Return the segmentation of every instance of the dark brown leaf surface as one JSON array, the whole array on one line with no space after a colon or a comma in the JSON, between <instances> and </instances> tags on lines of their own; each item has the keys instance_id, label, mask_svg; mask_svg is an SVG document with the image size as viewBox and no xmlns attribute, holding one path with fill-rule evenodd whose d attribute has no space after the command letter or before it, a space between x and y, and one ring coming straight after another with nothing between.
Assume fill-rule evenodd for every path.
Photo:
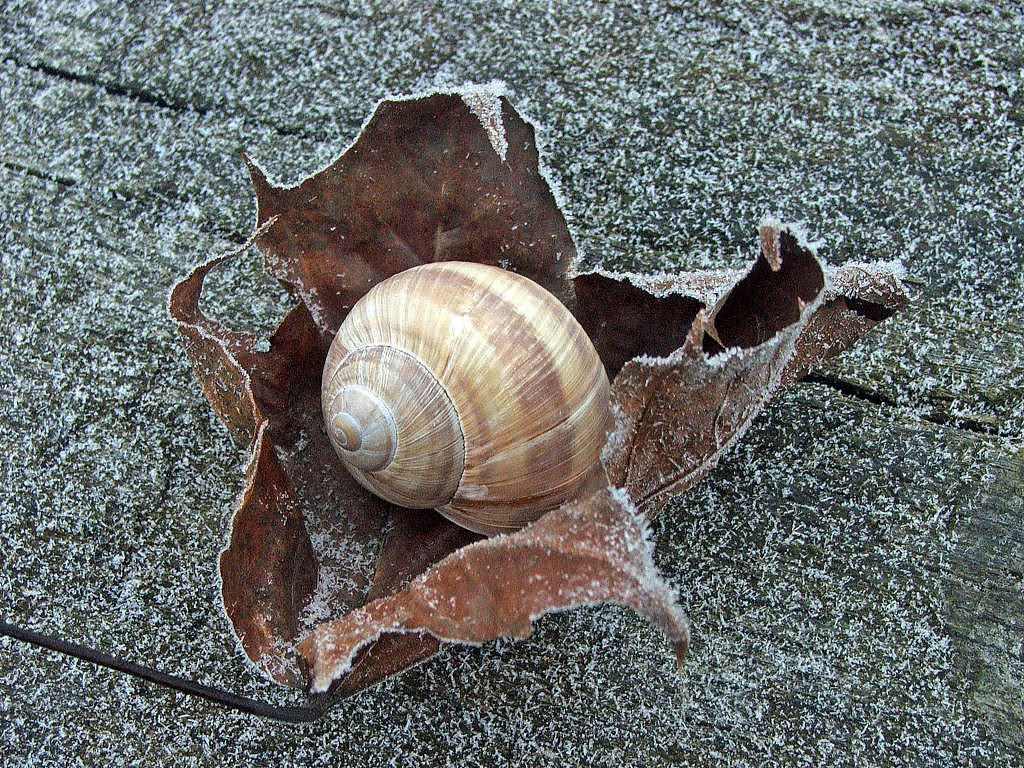
<instances>
[{"instance_id":1,"label":"dark brown leaf surface","mask_svg":"<svg viewBox=\"0 0 1024 768\"><path fill-rule=\"evenodd\" d=\"M374 284L409 267L436 261L473 261L507 268L534 280L571 306L573 288L566 277L576 255L564 218L540 172L533 126L522 119L498 90L481 87L457 93L440 93L418 99L381 102L356 141L332 165L289 189L271 185L255 162L249 162L258 202L258 225L277 219L256 239L271 272L285 282L306 305L322 331L331 337L349 308Z\"/></svg>"},{"instance_id":2,"label":"dark brown leaf surface","mask_svg":"<svg viewBox=\"0 0 1024 768\"><path fill-rule=\"evenodd\" d=\"M228 256L203 264L174 288L169 305L205 393L236 439L252 447L246 482L220 562L225 608L249 658L278 683L348 695L435 654L441 641L480 643L502 636L525 637L539 615L580 605L615 602L638 610L665 631L681 661L689 638L684 616L654 572L640 510L651 514L712 469L723 451L738 439L777 389L848 346L907 301L898 271L890 265L854 265L827 271L798 233L772 220L761 226L761 254L749 270L654 275L572 274L575 247L538 162L534 131L492 87L382 102L355 143L330 166L289 189L272 184L248 158L260 212L255 239L271 270L300 300L261 352L257 338L205 317L199 307L204 278ZM591 491L517 533L483 541L431 512L400 510L372 496L352 480L330 447L321 424L319 388L326 347L351 306L379 281L413 265L440 260L478 261L514 270L544 285L576 312L612 377L616 426L603 453L613 487Z\"/></svg>"},{"instance_id":3,"label":"dark brown leaf surface","mask_svg":"<svg viewBox=\"0 0 1024 768\"><path fill-rule=\"evenodd\" d=\"M287 647L288 639L298 636L300 616L312 597L317 582L318 566L304 523L301 505L289 478L278 459L264 421L254 445L252 458L246 473L246 487L235 513L229 545L220 556L220 571L225 609L250 658L278 683L303 688L307 676Z\"/></svg>"}]
</instances>

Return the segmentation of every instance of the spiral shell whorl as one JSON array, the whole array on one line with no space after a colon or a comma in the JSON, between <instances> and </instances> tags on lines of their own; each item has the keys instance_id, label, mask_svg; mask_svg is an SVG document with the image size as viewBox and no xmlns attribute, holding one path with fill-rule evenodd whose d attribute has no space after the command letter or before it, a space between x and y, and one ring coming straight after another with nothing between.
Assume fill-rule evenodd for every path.
<instances>
[{"instance_id":1,"label":"spiral shell whorl","mask_svg":"<svg viewBox=\"0 0 1024 768\"><path fill-rule=\"evenodd\" d=\"M496 267L456 262L443 262L412 268L379 283L353 307L334 340L324 369L323 414L336 449L359 481L383 497L406 507L432 507L461 525L484 534L517 529L574 496L600 469L599 457L608 426L608 380L597 353L582 328L559 301L534 282ZM349 440L342 393L354 385L364 387L386 406L396 425L397 443L392 461L378 470L363 470L348 460L343 444Z\"/></svg>"},{"instance_id":2,"label":"spiral shell whorl","mask_svg":"<svg viewBox=\"0 0 1024 768\"><path fill-rule=\"evenodd\" d=\"M463 473L464 443L457 415L444 389L429 370L408 353L390 346L372 345L346 352L332 365L325 367L323 409L328 435L337 452L359 482L372 491L399 505L412 508L433 508L453 498Z\"/></svg>"}]
</instances>

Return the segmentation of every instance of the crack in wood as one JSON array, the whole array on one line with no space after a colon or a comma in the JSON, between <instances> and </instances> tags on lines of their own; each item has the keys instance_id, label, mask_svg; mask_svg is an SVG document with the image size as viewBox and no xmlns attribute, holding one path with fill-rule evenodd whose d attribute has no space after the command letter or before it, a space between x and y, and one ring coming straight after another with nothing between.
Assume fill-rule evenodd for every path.
<instances>
[{"instance_id":1,"label":"crack in wood","mask_svg":"<svg viewBox=\"0 0 1024 768\"><path fill-rule=\"evenodd\" d=\"M886 407L899 407L898 401L877 391L838 377L819 374L810 374L800 380L804 382L818 384L832 389L850 397ZM942 426L949 426L973 433L991 436L1006 436L1005 431L979 420L940 412L917 414L922 420Z\"/></svg>"},{"instance_id":2,"label":"crack in wood","mask_svg":"<svg viewBox=\"0 0 1024 768\"><path fill-rule=\"evenodd\" d=\"M51 171L26 164L5 158L0 159L0 165L13 171L21 173L40 179L52 182L64 187L71 187L77 185L79 180L73 177L55 173Z\"/></svg>"},{"instance_id":3,"label":"crack in wood","mask_svg":"<svg viewBox=\"0 0 1024 768\"><path fill-rule=\"evenodd\" d=\"M95 88L110 96L128 99L134 102L184 114L191 112L200 115L218 114L226 118L232 117L232 113L216 111L212 105L168 98L143 89L102 80L93 76L79 73L60 67L40 62L29 63L11 56L5 56L3 61L16 67L73 83ZM259 123L282 137L293 137L316 141L321 140L323 137L305 132L297 128L268 123Z\"/></svg>"},{"instance_id":4,"label":"crack in wood","mask_svg":"<svg viewBox=\"0 0 1024 768\"><path fill-rule=\"evenodd\" d=\"M193 112L204 115L211 111L208 105L169 99L142 89L103 81L98 78L40 62L28 63L8 55L4 61L18 67L64 80L97 88L111 95L129 99L148 105L179 112Z\"/></svg>"}]
</instances>

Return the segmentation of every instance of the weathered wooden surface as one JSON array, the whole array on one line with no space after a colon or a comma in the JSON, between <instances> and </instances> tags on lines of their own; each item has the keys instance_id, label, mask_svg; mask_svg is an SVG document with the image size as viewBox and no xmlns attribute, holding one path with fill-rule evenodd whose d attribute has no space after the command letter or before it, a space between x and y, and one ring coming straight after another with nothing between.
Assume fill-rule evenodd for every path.
<instances>
[{"instance_id":1,"label":"weathered wooden surface","mask_svg":"<svg viewBox=\"0 0 1024 768\"><path fill-rule=\"evenodd\" d=\"M89 6L8 3L0 17L0 417L0 608L4 616L244 692L281 697L244 667L217 606L215 567L224 517L240 484L239 456L207 411L164 314L165 295L175 275L246 234L255 214L237 150L247 147L279 177L292 180L325 164L349 141L377 97L443 82L504 78L543 125L546 155L589 259L635 268L737 265L753 251L753 227L765 210L807 221L832 261L901 257L922 289L919 305L780 401L703 487L679 500L658 525L660 565L681 592L694 622L694 652L683 676L673 674L668 649L639 620L613 608L545 619L530 643L456 651L343 705L324 723L301 728L276 727L0 641L0 743L18 760L49 764L75 753L94 763L384 764L403 755L409 763L531 764L1018 764L1024 755L1024 453L1024 281L1021 219L1024 26L1019 8L963 3L940 8L888 3L861 13L795 1L779 12L753 4L666 6L648 14L614 7L390 9L239 7L125 10L103 2ZM212 298L221 316L266 327L287 305L251 259Z\"/></svg>"}]
</instances>

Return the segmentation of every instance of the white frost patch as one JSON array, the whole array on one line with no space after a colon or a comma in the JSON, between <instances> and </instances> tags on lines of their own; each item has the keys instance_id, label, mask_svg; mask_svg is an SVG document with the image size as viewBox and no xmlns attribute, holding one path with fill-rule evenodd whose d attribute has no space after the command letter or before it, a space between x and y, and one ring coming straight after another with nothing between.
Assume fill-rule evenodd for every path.
<instances>
[{"instance_id":1,"label":"white frost patch","mask_svg":"<svg viewBox=\"0 0 1024 768\"><path fill-rule=\"evenodd\" d=\"M626 443L627 435L631 425L630 421L625 415L621 407L613 401L610 405L610 410L613 426L602 449L601 456L601 462L606 467L611 464L617 454L622 450Z\"/></svg>"},{"instance_id":2,"label":"white frost patch","mask_svg":"<svg viewBox=\"0 0 1024 768\"><path fill-rule=\"evenodd\" d=\"M660 271L645 273L626 271L610 271L600 266L580 272L574 271L569 277L597 275L619 282L626 282L656 297L662 298L675 295L693 299L709 307L713 307L724 294L750 270L731 269L703 270L696 272L676 272Z\"/></svg>"},{"instance_id":3,"label":"white frost patch","mask_svg":"<svg viewBox=\"0 0 1024 768\"><path fill-rule=\"evenodd\" d=\"M499 81L494 81L483 85L474 85L468 84L458 91L459 95L472 113L479 119L488 136L490 142L496 153L503 162L506 160L508 145L507 137L502 115L501 97L507 92L504 84Z\"/></svg>"},{"instance_id":4,"label":"white frost patch","mask_svg":"<svg viewBox=\"0 0 1024 768\"><path fill-rule=\"evenodd\" d=\"M351 588L351 577L341 569L328 566L321 565L318 571L318 580L313 594L299 617L299 623L303 630L298 634L304 634L319 624L335 617L339 609L330 598L336 593L342 590Z\"/></svg>"},{"instance_id":5,"label":"white frost patch","mask_svg":"<svg viewBox=\"0 0 1024 768\"><path fill-rule=\"evenodd\" d=\"M912 298L906 269L902 262L894 260L870 263L858 262L850 262L838 267L830 267L826 268L825 302L842 295L853 296L869 300L894 291L901 292L908 300Z\"/></svg>"},{"instance_id":6,"label":"white frost patch","mask_svg":"<svg viewBox=\"0 0 1024 768\"><path fill-rule=\"evenodd\" d=\"M868 275L877 276L882 278L889 277L898 281L903 281L909 276L905 264L899 259L885 261L861 262L852 261L844 263L841 268L833 268L853 272L861 272Z\"/></svg>"}]
</instances>

